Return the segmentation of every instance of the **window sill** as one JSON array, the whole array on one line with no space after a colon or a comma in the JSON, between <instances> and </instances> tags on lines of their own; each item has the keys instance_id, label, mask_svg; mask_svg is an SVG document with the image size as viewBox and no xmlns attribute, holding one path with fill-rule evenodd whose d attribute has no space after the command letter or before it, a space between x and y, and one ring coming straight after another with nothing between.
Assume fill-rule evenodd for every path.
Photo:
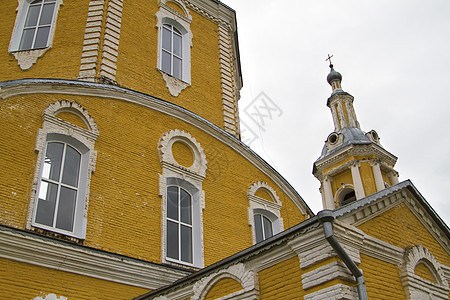
<instances>
[{"instance_id":1,"label":"window sill","mask_svg":"<svg viewBox=\"0 0 450 300\"><path fill-rule=\"evenodd\" d=\"M33 64L35 64L38 58L42 57L46 51L50 49L48 46L47 48L37 49L18 51L11 51L10 54L14 55L14 56L18 63L19 67L23 70L27 70L31 68Z\"/></svg>"},{"instance_id":2,"label":"window sill","mask_svg":"<svg viewBox=\"0 0 450 300\"><path fill-rule=\"evenodd\" d=\"M159 69L158 69L160 72L163 78L166 83L166 87L168 88L169 92L172 96L177 97L181 92L181 91L190 86L190 84L170 75L163 71Z\"/></svg>"}]
</instances>

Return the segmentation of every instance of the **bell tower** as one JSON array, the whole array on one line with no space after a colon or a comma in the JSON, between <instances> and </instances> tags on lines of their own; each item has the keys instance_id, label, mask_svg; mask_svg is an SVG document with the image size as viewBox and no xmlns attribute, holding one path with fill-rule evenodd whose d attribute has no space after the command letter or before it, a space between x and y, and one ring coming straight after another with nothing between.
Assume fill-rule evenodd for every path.
<instances>
[{"instance_id":1,"label":"bell tower","mask_svg":"<svg viewBox=\"0 0 450 300\"><path fill-rule=\"evenodd\" d=\"M332 86L332 93L326 102L331 111L334 125L334 131L328 135L320 157L313 163L313 174L321 183L320 189L324 209L334 209L379 191L398 182L398 174L394 169L397 158L380 145L380 139L376 131L372 130L366 133L361 130L353 105L354 97L341 88L342 76L339 72L335 71L330 59L330 72L327 77L327 82Z\"/></svg>"}]
</instances>

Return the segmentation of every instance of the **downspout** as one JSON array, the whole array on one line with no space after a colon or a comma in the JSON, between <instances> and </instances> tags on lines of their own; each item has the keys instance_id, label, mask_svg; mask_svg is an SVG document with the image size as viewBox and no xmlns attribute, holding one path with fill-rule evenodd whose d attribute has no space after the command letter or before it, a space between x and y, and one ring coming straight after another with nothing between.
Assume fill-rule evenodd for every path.
<instances>
[{"instance_id":1,"label":"downspout","mask_svg":"<svg viewBox=\"0 0 450 300\"><path fill-rule=\"evenodd\" d=\"M323 226L324 234L328 242L354 276L356 278L358 297L361 300L367 300L367 293L364 278L362 272L356 265L336 238L334 234L333 227L333 223L334 217L332 211L328 210L322 210L317 215L320 222Z\"/></svg>"}]
</instances>

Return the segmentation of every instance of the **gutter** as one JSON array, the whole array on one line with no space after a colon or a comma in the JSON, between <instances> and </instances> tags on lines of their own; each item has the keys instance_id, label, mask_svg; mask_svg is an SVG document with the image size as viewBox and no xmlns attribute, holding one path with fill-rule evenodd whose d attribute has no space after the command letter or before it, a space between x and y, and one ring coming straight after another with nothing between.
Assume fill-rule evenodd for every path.
<instances>
[{"instance_id":1,"label":"gutter","mask_svg":"<svg viewBox=\"0 0 450 300\"><path fill-rule=\"evenodd\" d=\"M340 259L344 262L348 269L349 269L356 279L358 295L359 300L367 300L367 294L365 282L364 277L361 270L360 270L349 256L345 250L341 245L337 239L334 234L333 227L333 221L335 218L331 210L322 210L317 215L319 222L323 225L324 235L328 242L338 255Z\"/></svg>"}]
</instances>

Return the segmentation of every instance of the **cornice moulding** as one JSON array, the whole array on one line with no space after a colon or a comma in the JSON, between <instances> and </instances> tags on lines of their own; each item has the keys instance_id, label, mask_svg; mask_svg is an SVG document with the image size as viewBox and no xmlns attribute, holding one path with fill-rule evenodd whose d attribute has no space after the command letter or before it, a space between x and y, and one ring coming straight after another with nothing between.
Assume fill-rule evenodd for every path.
<instances>
[{"instance_id":1,"label":"cornice moulding","mask_svg":"<svg viewBox=\"0 0 450 300\"><path fill-rule=\"evenodd\" d=\"M73 273L118 283L150 289L156 289L171 283L187 275L186 272L177 271L141 261L120 257L113 254L104 254L78 246L68 245L49 241L39 238L35 238L22 234L0 229L0 257L11 260L56 270Z\"/></svg>"}]
</instances>

